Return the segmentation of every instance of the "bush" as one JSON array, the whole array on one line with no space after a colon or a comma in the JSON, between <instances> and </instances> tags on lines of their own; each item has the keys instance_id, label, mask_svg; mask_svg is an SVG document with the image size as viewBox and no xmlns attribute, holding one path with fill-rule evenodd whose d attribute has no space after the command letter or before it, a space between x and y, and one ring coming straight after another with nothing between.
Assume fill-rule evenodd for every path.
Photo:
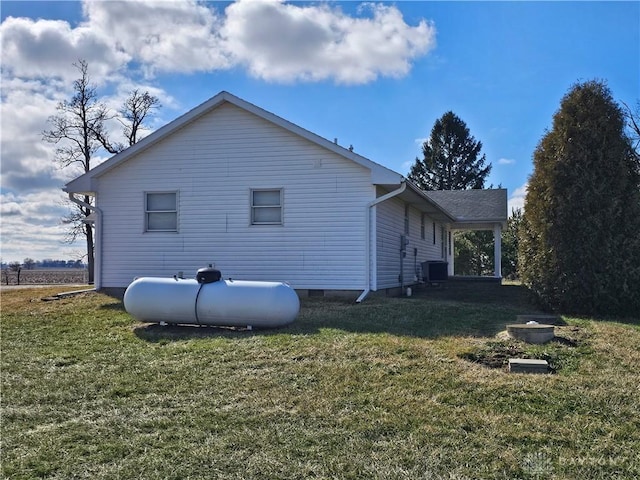
<instances>
[{"instance_id":1,"label":"bush","mask_svg":"<svg viewBox=\"0 0 640 480\"><path fill-rule=\"evenodd\" d=\"M562 100L560 108L554 116L552 129L544 135L534 153L534 172L530 178L519 245L519 267L522 280L551 308L569 313L626 315L637 313L640 309L640 184L637 161L624 130L624 116L605 83L595 81L575 85Z\"/></svg>"}]
</instances>

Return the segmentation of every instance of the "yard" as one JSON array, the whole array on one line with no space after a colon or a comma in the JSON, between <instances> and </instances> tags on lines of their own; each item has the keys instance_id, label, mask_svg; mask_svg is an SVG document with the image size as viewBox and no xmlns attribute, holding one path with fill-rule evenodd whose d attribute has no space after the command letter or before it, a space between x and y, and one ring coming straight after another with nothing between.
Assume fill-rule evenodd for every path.
<instances>
[{"instance_id":1,"label":"yard","mask_svg":"<svg viewBox=\"0 0 640 480\"><path fill-rule=\"evenodd\" d=\"M492 294L466 294L464 303L443 289L404 299L371 298L358 305L343 300L303 299L300 316L291 327L279 330L253 331L140 324L125 313L119 300L94 292L49 302L40 300L66 289L59 287L2 291L2 477L9 479L55 478L118 479L528 479L625 479L640 478L640 319L618 322L563 317L568 325L560 329L564 340L533 348L495 339L516 314L534 310L520 286L502 286ZM523 355L549 359L557 373L546 375L512 374L471 361L513 347Z\"/></svg>"}]
</instances>

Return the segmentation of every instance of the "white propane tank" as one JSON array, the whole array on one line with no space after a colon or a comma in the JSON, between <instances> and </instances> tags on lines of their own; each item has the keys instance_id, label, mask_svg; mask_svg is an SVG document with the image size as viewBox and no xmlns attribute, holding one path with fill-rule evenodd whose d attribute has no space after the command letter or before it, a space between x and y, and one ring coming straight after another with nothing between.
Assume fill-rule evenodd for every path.
<instances>
[{"instance_id":1,"label":"white propane tank","mask_svg":"<svg viewBox=\"0 0 640 480\"><path fill-rule=\"evenodd\" d=\"M140 321L153 323L184 324L269 328L285 326L293 322L298 314L300 305L298 296L292 288L284 283L274 282L231 280L222 279L205 281L191 279L143 277L133 281L125 291L124 304L126 311Z\"/></svg>"}]
</instances>

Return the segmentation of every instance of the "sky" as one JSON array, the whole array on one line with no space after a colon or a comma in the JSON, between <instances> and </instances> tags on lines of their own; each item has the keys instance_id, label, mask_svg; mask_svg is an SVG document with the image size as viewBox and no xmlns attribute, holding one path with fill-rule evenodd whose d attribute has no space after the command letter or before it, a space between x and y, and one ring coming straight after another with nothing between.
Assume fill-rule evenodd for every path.
<instances>
[{"instance_id":1,"label":"sky","mask_svg":"<svg viewBox=\"0 0 640 480\"><path fill-rule=\"evenodd\" d=\"M0 188L1 260L7 262L35 259L79 259L85 252L83 241L64 243L68 229L61 219L70 211L61 188L80 172L60 168L54 161L55 145L44 143L41 136L58 103L71 98L79 58L88 61L90 77L102 100L115 111L135 87L158 97L162 106L150 122L147 134L224 90L345 147L406 176L437 119L450 110L463 119L493 168L486 184L508 189L509 209L523 207L535 147L551 124L562 98L576 82L598 79L606 81L615 99L633 106L640 97L640 2L422 2L296 2L243 0L232 2L164 1L62 1L4 1L0 2L1 72ZM109 158L105 151L97 153L93 166ZM118 124L110 124L115 139L119 133Z\"/></svg>"}]
</instances>

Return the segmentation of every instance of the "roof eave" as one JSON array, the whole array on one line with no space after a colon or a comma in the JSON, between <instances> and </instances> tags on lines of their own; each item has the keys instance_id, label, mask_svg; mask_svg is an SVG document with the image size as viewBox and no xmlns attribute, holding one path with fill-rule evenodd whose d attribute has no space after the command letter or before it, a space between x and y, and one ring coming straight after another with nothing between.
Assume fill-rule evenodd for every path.
<instances>
[{"instance_id":1,"label":"roof eave","mask_svg":"<svg viewBox=\"0 0 640 480\"><path fill-rule=\"evenodd\" d=\"M65 193L75 193L87 195L94 195L96 190L95 187L95 181L92 175L90 175L91 171L84 174L67 183L62 189Z\"/></svg>"}]
</instances>

